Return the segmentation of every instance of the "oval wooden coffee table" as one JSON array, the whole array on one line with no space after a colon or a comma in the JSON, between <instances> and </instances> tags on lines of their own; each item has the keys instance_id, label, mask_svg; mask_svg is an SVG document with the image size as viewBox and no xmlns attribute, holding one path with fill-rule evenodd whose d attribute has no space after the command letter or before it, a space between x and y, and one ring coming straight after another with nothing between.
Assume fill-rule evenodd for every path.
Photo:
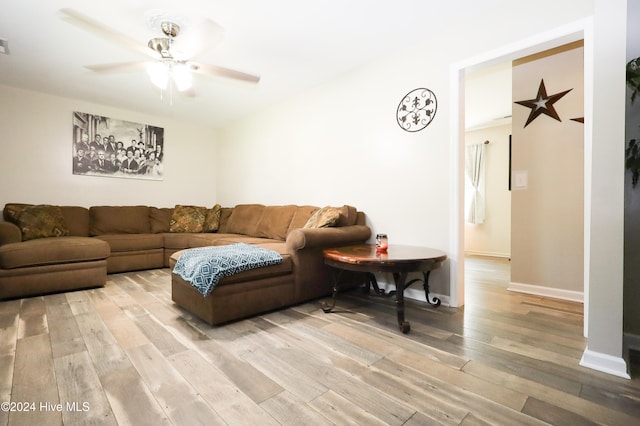
<instances>
[{"instance_id":1,"label":"oval wooden coffee table","mask_svg":"<svg viewBox=\"0 0 640 426\"><path fill-rule=\"evenodd\" d=\"M429 298L428 276L431 270L439 268L447 256L443 251L431 248L415 246L395 245L390 245L386 253L377 253L375 244L361 244L324 249L324 263L340 271L345 270L370 273L372 277L375 272L384 272L393 274L395 285L396 307L398 324L401 331L407 334L410 330L410 323L405 320L404 307L404 291L406 286L418 281L423 282L427 300L432 305L437 306L441 303L436 297L432 303ZM331 305L326 305L322 308L326 313L331 312L334 307L339 287L339 276L335 278ZM423 272L424 280L417 279L406 283L407 276L410 272ZM384 295L384 291L378 289L374 277L373 284L378 294ZM388 294L393 295L394 291Z\"/></svg>"}]
</instances>

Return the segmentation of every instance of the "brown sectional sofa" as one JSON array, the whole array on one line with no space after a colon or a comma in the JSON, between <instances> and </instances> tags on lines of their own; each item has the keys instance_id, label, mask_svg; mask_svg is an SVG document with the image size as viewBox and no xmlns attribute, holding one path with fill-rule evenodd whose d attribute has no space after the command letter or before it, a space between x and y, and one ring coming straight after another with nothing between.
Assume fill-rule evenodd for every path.
<instances>
[{"instance_id":1,"label":"brown sectional sofa","mask_svg":"<svg viewBox=\"0 0 640 426\"><path fill-rule=\"evenodd\" d=\"M8 221L0 221L0 300L105 285L107 273L173 267L181 251L188 248L239 243L255 244L279 252L283 258L283 263L244 272L222 279L213 293L205 297L178 276L172 274L172 296L176 303L211 324L218 324L331 294L332 282L322 257L322 250L326 247L364 242L370 237L370 228L366 226L364 214L349 206L340 207L340 217L335 226L320 228L302 228L319 208L314 206L266 206L259 204L242 204L231 208L222 208L217 232L200 233L170 232L170 222L175 209L144 206L96 206L88 208L72 206L59 207L70 231L68 236L33 239L23 242L20 227ZM8 203L4 210L5 220L7 213Z\"/></svg>"}]
</instances>

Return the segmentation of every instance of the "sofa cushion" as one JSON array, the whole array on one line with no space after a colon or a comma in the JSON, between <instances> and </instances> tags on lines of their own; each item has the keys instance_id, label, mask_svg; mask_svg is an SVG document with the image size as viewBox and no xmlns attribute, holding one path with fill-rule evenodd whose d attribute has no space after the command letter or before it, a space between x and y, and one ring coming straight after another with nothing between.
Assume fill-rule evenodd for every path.
<instances>
[{"instance_id":1,"label":"sofa cushion","mask_svg":"<svg viewBox=\"0 0 640 426\"><path fill-rule=\"evenodd\" d=\"M303 228L309 219L315 212L319 210L319 207L306 205L304 206L297 206L296 210L291 221L287 234L294 229Z\"/></svg>"},{"instance_id":2,"label":"sofa cushion","mask_svg":"<svg viewBox=\"0 0 640 426\"><path fill-rule=\"evenodd\" d=\"M127 233L131 234L142 233L150 233L151 229L149 215L149 206L94 206L89 208L90 216L90 236L109 234L120 234Z\"/></svg>"},{"instance_id":3,"label":"sofa cushion","mask_svg":"<svg viewBox=\"0 0 640 426\"><path fill-rule=\"evenodd\" d=\"M33 205L24 207L18 217L18 225L21 229L23 241L41 238L69 236L69 231L59 206L43 205Z\"/></svg>"},{"instance_id":4,"label":"sofa cushion","mask_svg":"<svg viewBox=\"0 0 640 426\"><path fill-rule=\"evenodd\" d=\"M212 241L210 245L225 245L241 243L250 244L280 243L285 243L281 240L277 239L270 239L262 237L256 237L234 234L221 234L220 237Z\"/></svg>"},{"instance_id":5,"label":"sofa cushion","mask_svg":"<svg viewBox=\"0 0 640 426\"><path fill-rule=\"evenodd\" d=\"M221 209L220 218L220 222L218 232L222 233L226 233L227 231L228 220L233 212L233 208L226 207L222 207Z\"/></svg>"},{"instance_id":6,"label":"sofa cushion","mask_svg":"<svg viewBox=\"0 0 640 426\"><path fill-rule=\"evenodd\" d=\"M203 232L215 232L219 229L221 213L221 208L220 204L216 204L213 208L207 209L203 226Z\"/></svg>"},{"instance_id":7,"label":"sofa cushion","mask_svg":"<svg viewBox=\"0 0 640 426\"><path fill-rule=\"evenodd\" d=\"M61 206L60 208L68 228L70 236L77 236L88 237L90 224L89 210L85 207L73 206Z\"/></svg>"},{"instance_id":8,"label":"sofa cushion","mask_svg":"<svg viewBox=\"0 0 640 426\"><path fill-rule=\"evenodd\" d=\"M287 205L285 206L266 206L263 210L257 224L255 236L285 241L291 221L296 210L296 206L292 205Z\"/></svg>"},{"instance_id":9,"label":"sofa cushion","mask_svg":"<svg viewBox=\"0 0 640 426\"><path fill-rule=\"evenodd\" d=\"M8 244L0 247L0 268L5 269L58 264L106 259L110 253L109 245L103 241L94 238L70 236L57 238L43 238L17 243Z\"/></svg>"},{"instance_id":10,"label":"sofa cushion","mask_svg":"<svg viewBox=\"0 0 640 426\"><path fill-rule=\"evenodd\" d=\"M203 234L181 233L172 233L168 232L162 234L164 242L164 249L184 249L190 247L189 243L191 236L196 235L201 235Z\"/></svg>"},{"instance_id":11,"label":"sofa cushion","mask_svg":"<svg viewBox=\"0 0 640 426\"><path fill-rule=\"evenodd\" d=\"M152 233L162 233L169 232L170 228L170 223L173 212L173 208L165 208L149 207L149 215L151 230Z\"/></svg>"},{"instance_id":12,"label":"sofa cushion","mask_svg":"<svg viewBox=\"0 0 640 426\"><path fill-rule=\"evenodd\" d=\"M357 209L352 206L344 205L338 209L340 213L340 216L335 226L351 226L357 224Z\"/></svg>"},{"instance_id":13,"label":"sofa cushion","mask_svg":"<svg viewBox=\"0 0 640 426\"><path fill-rule=\"evenodd\" d=\"M265 206L261 204L244 204L235 206L227 222L226 228L224 232L254 236L256 235L257 225Z\"/></svg>"},{"instance_id":14,"label":"sofa cushion","mask_svg":"<svg viewBox=\"0 0 640 426\"><path fill-rule=\"evenodd\" d=\"M184 233L195 233L202 232L206 216L206 208L198 206L176 205L174 208L170 223L170 227L169 232Z\"/></svg>"},{"instance_id":15,"label":"sofa cushion","mask_svg":"<svg viewBox=\"0 0 640 426\"><path fill-rule=\"evenodd\" d=\"M164 239L162 234L105 234L94 238L102 240L108 243L112 253L144 250L161 249L164 247Z\"/></svg>"},{"instance_id":16,"label":"sofa cushion","mask_svg":"<svg viewBox=\"0 0 640 426\"><path fill-rule=\"evenodd\" d=\"M235 234L213 233L199 233L195 234L190 234L186 240L186 245L175 245L170 248L192 248L217 245L216 244L217 241L224 240L230 238L252 238L250 237L246 237ZM165 247L168 247L167 243L165 238Z\"/></svg>"},{"instance_id":17,"label":"sofa cushion","mask_svg":"<svg viewBox=\"0 0 640 426\"><path fill-rule=\"evenodd\" d=\"M336 224L340 218L340 211L333 207L327 206L320 209L314 213L303 227L304 228L320 228L332 226Z\"/></svg>"}]
</instances>

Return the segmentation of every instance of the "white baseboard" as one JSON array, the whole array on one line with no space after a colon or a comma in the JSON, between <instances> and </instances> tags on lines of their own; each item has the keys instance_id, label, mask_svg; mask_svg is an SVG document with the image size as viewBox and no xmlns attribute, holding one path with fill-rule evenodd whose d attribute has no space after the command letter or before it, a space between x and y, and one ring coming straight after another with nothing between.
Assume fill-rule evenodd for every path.
<instances>
[{"instance_id":1,"label":"white baseboard","mask_svg":"<svg viewBox=\"0 0 640 426\"><path fill-rule=\"evenodd\" d=\"M470 256L476 256L491 257L504 258L508 259L511 257L510 253L498 253L494 252L478 251L469 251L465 250L464 254Z\"/></svg>"},{"instance_id":2,"label":"white baseboard","mask_svg":"<svg viewBox=\"0 0 640 426\"><path fill-rule=\"evenodd\" d=\"M405 298L422 301L426 301L425 293L423 289L413 288L405 289L404 294ZM429 296L432 302L434 297L440 299L441 305L446 306L450 306L450 296L433 293L429 293Z\"/></svg>"},{"instance_id":3,"label":"white baseboard","mask_svg":"<svg viewBox=\"0 0 640 426\"><path fill-rule=\"evenodd\" d=\"M416 288L409 287L405 289L404 294L405 298L410 299L426 302L426 298L425 294L424 289L416 284ZM440 299L442 306L450 306L450 296L430 292L429 296L432 301L434 297ZM388 291L395 290L395 285L386 283L382 281L378 281L379 288Z\"/></svg>"},{"instance_id":4,"label":"white baseboard","mask_svg":"<svg viewBox=\"0 0 640 426\"><path fill-rule=\"evenodd\" d=\"M511 282L507 288L508 290L518 292L537 295L547 297L577 302L584 303L584 294L583 292L560 289L548 287L525 284L513 282Z\"/></svg>"},{"instance_id":5,"label":"white baseboard","mask_svg":"<svg viewBox=\"0 0 640 426\"><path fill-rule=\"evenodd\" d=\"M584 352L579 365L626 379L631 379L630 375L628 373L626 361L621 357L617 357L610 355L589 350L587 346Z\"/></svg>"}]
</instances>

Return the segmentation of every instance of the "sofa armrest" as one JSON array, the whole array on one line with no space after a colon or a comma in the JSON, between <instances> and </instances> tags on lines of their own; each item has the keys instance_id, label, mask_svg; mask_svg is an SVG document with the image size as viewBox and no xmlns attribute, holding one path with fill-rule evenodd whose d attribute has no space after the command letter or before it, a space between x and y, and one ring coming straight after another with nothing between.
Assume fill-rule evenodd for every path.
<instances>
[{"instance_id":1,"label":"sofa armrest","mask_svg":"<svg viewBox=\"0 0 640 426\"><path fill-rule=\"evenodd\" d=\"M0 246L5 245L11 243L22 242L22 234L20 228L14 224L10 222L0 220Z\"/></svg>"},{"instance_id":2,"label":"sofa armrest","mask_svg":"<svg viewBox=\"0 0 640 426\"><path fill-rule=\"evenodd\" d=\"M318 228L301 228L292 230L288 235L286 241L287 252L291 252L307 248L325 248L343 245L361 243L370 238L371 230L368 226L362 225L352 225L352 226Z\"/></svg>"}]
</instances>

